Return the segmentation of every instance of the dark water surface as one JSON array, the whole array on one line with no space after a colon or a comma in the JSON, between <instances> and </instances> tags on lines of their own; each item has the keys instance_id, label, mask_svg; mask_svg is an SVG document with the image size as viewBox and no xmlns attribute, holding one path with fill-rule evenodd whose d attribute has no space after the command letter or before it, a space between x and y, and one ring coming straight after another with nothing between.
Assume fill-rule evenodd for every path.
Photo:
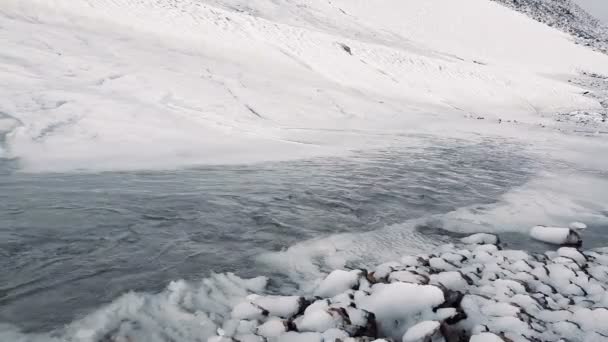
<instances>
[{"instance_id":1,"label":"dark water surface","mask_svg":"<svg viewBox=\"0 0 608 342\"><path fill-rule=\"evenodd\" d=\"M300 241L333 233L370 231L411 219L445 212L476 203L490 203L511 188L522 184L534 173L536 162L522 152L521 146L502 140L488 140L474 143L455 140L435 142L429 147L373 151L342 158L328 158L244 166L217 166L186 170L157 172L113 172L94 174L28 174L15 172L8 161L3 161L0 180L0 321L15 324L29 331L48 330L66 323L129 290L159 291L172 279L199 279L213 272L234 272L243 276L256 276L262 272L253 258L263 252L280 250Z\"/></svg>"}]
</instances>

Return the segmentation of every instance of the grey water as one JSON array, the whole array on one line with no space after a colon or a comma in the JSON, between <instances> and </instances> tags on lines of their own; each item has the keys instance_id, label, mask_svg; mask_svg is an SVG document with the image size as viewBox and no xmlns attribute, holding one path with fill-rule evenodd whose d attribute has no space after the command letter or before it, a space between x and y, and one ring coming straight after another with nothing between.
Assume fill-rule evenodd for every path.
<instances>
[{"instance_id":1,"label":"grey water","mask_svg":"<svg viewBox=\"0 0 608 342\"><path fill-rule=\"evenodd\" d=\"M233 272L241 276L257 276L264 272L255 261L255 256L268 251L278 251L303 240L343 232L365 232L412 219L451 211L457 208L478 203L491 203L508 190L525 183L535 172L539 162L524 153L520 145L512 141L487 139L480 142L453 140L436 141L428 146L368 151L341 158L318 158L300 161L205 167L184 170L88 173L46 173L28 174L17 171L13 161L0 160L0 314L0 321L14 324L27 331L47 331L67 323L128 291L159 291L174 279L200 280L211 272Z\"/></svg>"}]
</instances>

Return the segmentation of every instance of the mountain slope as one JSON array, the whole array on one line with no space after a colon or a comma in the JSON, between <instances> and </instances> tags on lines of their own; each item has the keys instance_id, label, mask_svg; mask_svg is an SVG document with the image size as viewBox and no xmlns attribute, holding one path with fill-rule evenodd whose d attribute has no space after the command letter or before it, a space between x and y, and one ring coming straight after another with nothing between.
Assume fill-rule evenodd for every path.
<instances>
[{"instance_id":1,"label":"mountain slope","mask_svg":"<svg viewBox=\"0 0 608 342\"><path fill-rule=\"evenodd\" d=\"M589 46L603 53L608 53L608 27L592 16L584 10L578 5L569 0L491 0L502 4L525 14L538 21L561 30L574 36L576 42L586 46Z\"/></svg>"},{"instance_id":2,"label":"mountain slope","mask_svg":"<svg viewBox=\"0 0 608 342\"><path fill-rule=\"evenodd\" d=\"M572 43L569 36L487 0L469 0L457 3L450 0L407 1L381 0L371 5L368 1L272 0L170 0L6 0L0 6L0 38L6 48L0 55L0 77L5 81L0 91L0 136L5 135L4 156L17 159L26 170L165 168L210 163L238 163L340 153L392 143L397 135L405 133L451 134L495 131L498 118L531 125L539 124L539 114L601 108L597 100L583 96L584 89L564 81L582 71L608 74L608 57ZM486 123L463 119L486 117Z\"/></svg>"}]
</instances>

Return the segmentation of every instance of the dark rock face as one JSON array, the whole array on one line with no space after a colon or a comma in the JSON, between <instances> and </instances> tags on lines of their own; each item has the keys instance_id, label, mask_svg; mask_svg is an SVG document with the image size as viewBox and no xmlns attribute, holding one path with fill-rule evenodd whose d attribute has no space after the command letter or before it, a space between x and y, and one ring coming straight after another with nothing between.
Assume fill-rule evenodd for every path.
<instances>
[{"instance_id":1,"label":"dark rock face","mask_svg":"<svg viewBox=\"0 0 608 342\"><path fill-rule=\"evenodd\" d=\"M577 43L583 45L588 46L598 51L608 54L608 26L603 24L576 4L569 0L492 0L515 10L521 12L538 21L572 35Z\"/></svg>"}]
</instances>

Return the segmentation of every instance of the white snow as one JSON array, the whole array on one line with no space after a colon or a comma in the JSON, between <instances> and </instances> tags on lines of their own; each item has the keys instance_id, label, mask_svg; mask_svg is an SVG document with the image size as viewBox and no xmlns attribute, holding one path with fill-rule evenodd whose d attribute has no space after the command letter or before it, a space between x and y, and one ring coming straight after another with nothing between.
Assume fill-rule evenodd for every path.
<instances>
[{"instance_id":1,"label":"white snow","mask_svg":"<svg viewBox=\"0 0 608 342\"><path fill-rule=\"evenodd\" d=\"M318 288L315 292L318 296L325 297L332 297L345 291L353 288L359 283L359 279L361 276L360 272L354 271L334 270L321 282Z\"/></svg>"},{"instance_id":2,"label":"white snow","mask_svg":"<svg viewBox=\"0 0 608 342\"><path fill-rule=\"evenodd\" d=\"M242 341L246 342L279 341L365 341L378 337L401 341L443 341L458 336L471 336L470 341L519 341L523 337L544 341L552 341L567 338L574 342L601 340L608 332L605 323L608 319L606 287L608 283L608 269L603 258L608 251L601 249L582 251L563 247L543 254L501 249L505 246L465 244L461 246L451 244L435 248L435 252L454 256L482 252L491 256L488 262L470 258L459 260L459 271L439 271L424 263L431 255L418 253L416 272L429 275L431 281L442 280L448 288L418 283L400 282L395 275L405 271L396 266L391 272L386 262L376 269L387 269L386 279L369 280L371 285L364 290L345 289L342 293L312 301L313 290L306 297L267 295L266 278L243 279L230 275L215 275L198 286L184 281L172 282L164 293L158 295L129 293L107 306L53 333L36 335L22 333L10 326L0 326L0 340L24 342L93 341L103 338L117 341L139 339L154 341L206 340L216 342ZM589 256L584 268L574 260L578 255ZM268 306L269 315L259 315L262 305ZM464 282L462 273L470 275L470 282ZM354 274L362 274L364 270L353 270ZM233 317L237 316L250 317L243 319ZM393 283L383 283L390 278ZM280 314L287 318L274 316Z\"/></svg>"},{"instance_id":3,"label":"white snow","mask_svg":"<svg viewBox=\"0 0 608 342\"><path fill-rule=\"evenodd\" d=\"M577 262L581 266L585 265L586 261L586 257L579 251L575 248L569 247L562 247L557 250L558 255L570 258Z\"/></svg>"},{"instance_id":4,"label":"white snow","mask_svg":"<svg viewBox=\"0 0 608 342\"><path fill-rule=\"evenodd\" d=\"M483 333L477 334L472 336L469 342L503 342L505 341L495 334L486 332L481 332Z\"/></svg>"},{"instance_id":5,"label":"white snow","mask_svg":"<svg viewBox=\"0 0 608 342\"><path fill-rule=\"evenodd\" d=\"M466 281L463 277L462 274L456 271L450 271L446 272L442 272L437 274L430 275L430 284L440 284L451 290L461 290L467 287L468 285Z\"/></svg>"},{"instance_id":6,"label":"white snow","mask_svg":"<svg viewBox=\"0 0 608 342\"><path fill-rule=\"evenodd\" d=\"M587 227L588 226L584 223L580 222L571 222L568 227L574 230L585 230Z\"/></svg>"},{"instance_id":7,"label":"white snow","mask_svg":"<svg viewBox=\"0 0 608 342\"><path fill-rule=\"evenodd\" d=\"M403 337L402 342L409 342L426 341L430 337L437 331L438 331L440 326L440 322L436 321L423 321L409 328Z\"/></svg>"},{"instance_id":8,"label":"white snow","mask_svg":"<svg viewBox=\"0 0 608 342\"><path fill-rule=\"evenodd\" d=\"M329 329L335 328L338 320L331 314L325 310L317 310L310 312L306 313L301 321L297 325L299 331L320 332L324 332Z\"/></svg>"},{"instance_id":9,"label":"white snow","mask_svg":"<svg viewBox=\"0 0 608 342\"><path fill-rule=\"evenodd\" d=\"M379 323L379 329L389 336L398 337L402 336L409 327L415 323L414 319L421 316L430 315L433 308L443 303L444 299L443 293L438 287L430 285L422 285L406 283L392 283L390 284L377 284L373 286L371 295L362 299L358 304L358 306L368 311L374 312ZM393 324L396 320L399 324Z\"/></svg>"},{"instance_id":10,"label":"white snow","mask_svg":"<svg viewBox=\"0 0 608 342\"><path fill-rule=\"evenodd\" d=\"M275 318L276 319L271 319L261 325L257 329L257 334L261 336L269 338L273 337L277 337L286 332L287 331L285 325L283 321Z\"/></svg>"},{"instance_id":11,"label":"white snow","mask_svg":"<svg viewBox=\"0 0 608 342\"><path fill-rule=\"evenodd\" d=\"M534 226L530 231L530 236L535 239L547 243L560 245L565 244L575 244L580 242L580 238L574 231L569 228L539 226Z\"/></svg>"},{"instance_id":12,"label":"white snow","mask_svg":"<svg viewBox=\"0 0 608 342\"><path fill-rule=\"evenodd\" d=\"M231 311L231 316L236 319L259 319L265 316L264 314L264 310L258 306L255 305L248 301L244 301L233 308L232 313Z\"/></svg>"},{"instance_id":13,"label":"white snow","mask_svg":"<svg viewBox=\"0 0 608 342\"><path fill-rule=\"evenodd\" d=\"M477 233L479 234L474 234L467 237L461 239L462 242L468 244L495 244L499 241L498 240L497 236L493 234L481 233Z\"/></svg>"},{"instance_id":14,"label":"white snow","mask_svg":"<svg viewBox=\"0 0 608 342\"><path fill-rule=\"evenodd\" d=\"M262 296L254 299L253 302L256 305L268 311L271 316L278 316L284 318L289 318L296 314L301 308L303 298L298 296Z\"/></svg>"},{"instance_id":15,"label":"white snow","mask_svg":"<svg viewBox=\"0 0 608 342\"><path fill-rule=\"evenodd\" d=\"M451 134L498 132L505 133L510 130L496 124L499 119L517 119L522 125L517 131L527 130L543 120L538 114L600 108L598 101L582 95L582 89L563 80L584 69L608 75L608 57L572 43L567 35L487 0L470 0L463 3L446 0L412 1L384 0L379 2L300 0L296 1L192 0L155 1L109 0L4 0L0 6L0 39L3 43L3 53L0 57L1 98L0 109L13 123L6 138L5 155L19 158L21 167L30 171L57 170L105 170L141 168L167 168L210 163L240 163L342 153L359 148L370 148L394 143L405 132ZM463 118L483 116L486 120L478 122Z\"/></svg>"}]
</instances>

